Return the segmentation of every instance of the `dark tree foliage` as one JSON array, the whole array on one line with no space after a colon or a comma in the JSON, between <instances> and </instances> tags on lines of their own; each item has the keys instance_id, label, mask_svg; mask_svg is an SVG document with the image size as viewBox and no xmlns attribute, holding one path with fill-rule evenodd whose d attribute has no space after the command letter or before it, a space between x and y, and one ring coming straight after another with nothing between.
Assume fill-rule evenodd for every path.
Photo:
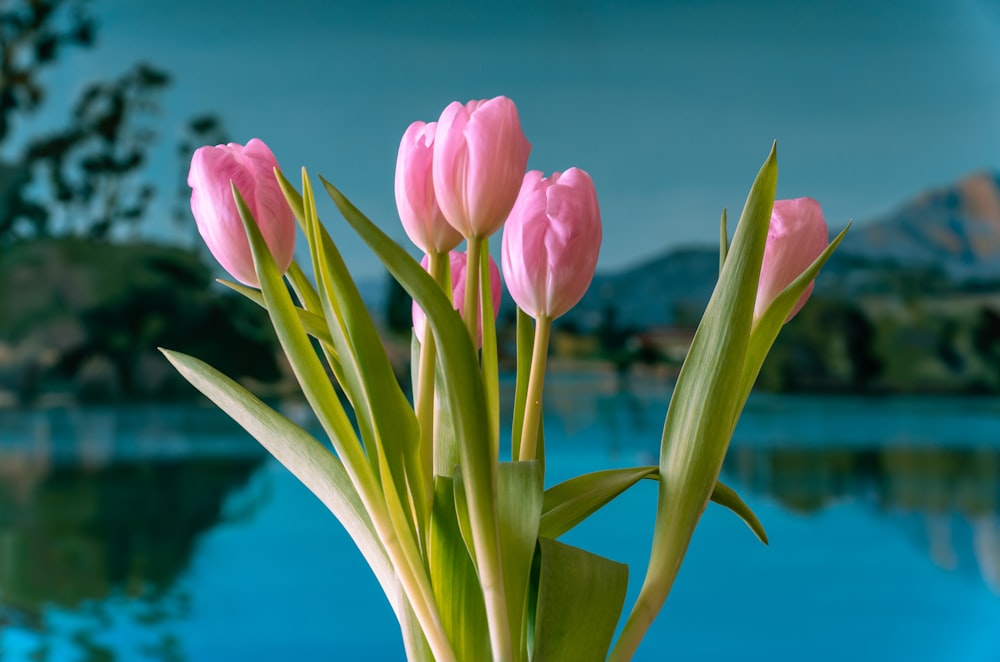
<instances>
[{"instance_id":1,"label":"dark tree foliage","mask_svg":"<svg viewBox=\"0 0 1000 662\"><path fill-rule=\"evenodd\" d=\"M97 82L86 87L74 107L69 125L61 131L30 141L24 151L24 159L31 169L42 176L50 200L43 212L32 216L31 223L17 225L20 219L8 218L0 228L0 232L44 236L56 231L84 235L97 239L107 238L114 227L138 224L154 194L154 186L138 179L156 135L148 119L156 112L159 93L169 84L169 75L147 64L139 64L117 80Z\"/></svg>"},{"instance_id":2,"label":"dark tree foliage","mask_svg":"<svg viewBox=\"0 0 1000 662\"><path fill-rule=\"evenodd\" d=\"M70 46L88 47L93 45L95 36L95 23L86 11L87 0L0 0L0 143L7 139L15 114L32 112L41 105L45 97L44 89L38 81L41 70L51 65Z\"/></svg>"},{"instance_id":3,"label":"dark tree foliage","mask_svg":"<svg viewBox=\"0 0 1000 662\"><path fill-rule=\"evenodd\" d=\"M88 12L89 0L0 0L0 241L0 245L31 238L70 234L100 240L135 229L145 216L156 191L153 185L141 178L157 136L154 126L161 96L171 81L167 73L150 64L138 63L117 78L91 82L72 104L64 127L41 136L24 136L19 121L32 115L47 99L39 75L66 55L72 47L91 47L95 42L96 24ZM189 195L184 176L195 146L225 139L220 119L206 114L190 119L179 146L184 172L177 190L176 216L190 221L184 202ZM16 152L9 146L14 133L20 138Z\"/></svg>"}]
</instances>

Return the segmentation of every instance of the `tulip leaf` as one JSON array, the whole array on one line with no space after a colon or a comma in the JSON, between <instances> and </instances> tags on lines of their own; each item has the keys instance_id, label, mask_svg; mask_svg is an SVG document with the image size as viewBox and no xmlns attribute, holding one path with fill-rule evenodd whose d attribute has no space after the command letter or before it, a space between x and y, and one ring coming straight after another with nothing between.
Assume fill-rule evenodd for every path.
<instances>
[{"instance_id":1,"label":"tulip leaf","mask_svg":"<svg viewBox=\"0 0 1000 662\"><path fill-rule=\"evenodd\" d=\"M574 477L545 491L539 536L555 539L572 529L642 479L659 479L657 465L631 468L606 470ZM758 518L732 488L717 482L710 497L712 501L729 509L742 519L763 543L767 544L767 536Z\"/></svg>"},{"instance_id":2,"label":"tulip leaf","mask_svg":"<svg viewBox=\"0 0 1000 662\"><path fill-rule=\"evenodd\" d=\"M578 476L547 489L544 494L543 511L539 532L540 536L554 539L564 534L639 481L647 477L656 477L658 470L657 465L633 468L605 470Z\"/></svg>"},{"instance_id":3,"label":"tulip leaf","mask_svg":"<svg viewBox=\"0 0 1000 662\"><path fill-rule=\"evenodd\" d=\"M399 536L393 525L392 517L352 426L328 377L304 330L284 281L248 207L234 185L233 193L249 241L262 291L279 341L313 411L329 437L353 484L394 567L403 589L428 639L429 644L439 658L448 659L452 657L448 642L441 631L429 579L405 545L407 536ZM388 545L387 541L404 543Z\"/></svg>"},{"instance_id":4,"label":"tulip leaf","mask_svg":"<svg viewBox=\"0 0 1000 662\"><path fill-rule=\"evenodd\" d=\"M768 537L760 521L749 507L733 489L718 481L712 492L711 500L716 503L725 507L741 518L761 542L766 545L768 544Z\"/></svg>"},{"instance_id":5,"label":"tulip leaf","mask_svg":"<svg viewBox=\"0 0 1000 662\"><path fill-rule=\"evenodd\" d=\"M364 501L367 489L373 487L370 481L372 477L362 466L367 464L351 423L310 342L283 280L246 203L234 186L234 195L249 241L265 302L281 346L287 356L307 400L330 439Z\"/></svg>"},{"instance_id":6,"label":"tulip leaf","mask_svg":"<svg viewBox=\"0 0 1000 662\"><path fill-rule=\"evenodd\" d=\"M306 332L311 336L324 343L332 345L332 341L326 321L323 317L302 308L296 307L295 309ZM267 310L263 295L259 290L237 283L221 279L216 279L219 283L240 294Z\"/></svg>"},{"instance_id":7,"label":"tulip leaf","mask_svg":"<svg viewBox=\"0 0 1000 662\"><path fill-rule=\"evenodd\" d=\"M309 231L306 216L306 212L303 197L286 178L280 169L275 168L274 173L279 186L297 221L302 232L307 236Z\"/></svg>"},{"instance_id":8,"label":"tulip leaf","mask_svg":"<svg viewBox=\"0 0 1000 662\"><path fill-rule=\"evenodd\" d=\"M510 658L510 628L503 589L502 570L498 534L496 458L489 455L489 427L486 398L475 349L461 319L438 284L410 255L369 220L331 184L321 177L326 190L346 220L375 253L393 276L425 312L429 329L434 333L442 372L443 397L448 399L456 433L477 565L484 588L494 657Z\"/></svg>"},{"instance_id":9,"label":"tulip leaf","mask_svg":"<svg viewBox=\"0 0 1000 662\"><path fill-rule=\"evenodd\" d=\"M341 522L369 564L398 616L402 605L397 581L393 568L376 535L370 518L340 460L310 435L284 416L269 407L239 384L198 359L171 350L161 350L179 373L242 427L308 488Z\"/></svg>"},{"instance_id":10,"label":"tulip leaf","mask_svg":"<svg viewBox=\"0 0 1000 662\"><path fill-rule=\"evenodd\" d=\"M439 605L445 630L448 634L458 660L490 660L489 636L486 624L484 600L475 567L463 540L456 512L454 484L450 477L439 476L434 479L434 494L429 525L428 544L428 564L436 599Z\"/></svg>"},{"instance_id":11,"label":"tulip leaf","mask_svg":"<svg viewBox=\"0 0 1000 662\"><path fill-rule=\"evenodd\" d=\"M604 662L623 607L628 581L628 567L578 548L545 538L539 538L540 558L534 625L532 662Z\"/></svg>"},{"instance_id":12,"label":"tulip leaf","mask_svg":"<svg viewBox=\"0 0 1000 662\"><path fill-rule=\"evenodd\" d=\"M538 460L519 462L504 462L499 465L498 480L498 507L505 588L510 623L514 632L521 632L520 641L525 644L516 649L515 660L521 659L520 653L526 651L527 630L521 627L525 624L524 608L526 604L533 557L538 536L543 499L543 478Z\"/></svg>"},{"instance_id":13,"label":"tulip leaf","mask_svg":"<svg viewBox=\"0 0 1000 662\"><path fill-rule=\"evenodd\" d=\"M310 183L303 172L303 199L318 288L331 336L340 357L345 381L343 385L354 406L362 433L370 443L369 458L377 460L387 505L401 537L404 521L415 540L419 535L416 520L423 519L428 507L423 501L425 495L419 455L419 427L414 414L396 379L384 347L356 286L337 248L317 218ZM407 489L408 483L415 487L412 491Z\"/></svg>"},{"instance_id":14,"label":"tulip leaf","mask_svg":"<svg viewBox=\"0 0 1000 662\"><path fill-rule=\"evenodd\" d=\"M647 571L638 597L611 655L611 661L620 662L630 659L668 595L696 525L714 489L733 431L732 423L741 401L741 374L747 355L756 293L770 221L777 179L776 147L771 152L760 170L750 191L718 281L677 379L665 421L660 454L660 481L652 547Z\"/></svg>"},{"instance_id":15,"label":"tulip leaf","mask_svg":"<svg viewBox=\"0 0 1000 662\"><path fill-rule=\"evenodd\" d=\"M728 253L729 247L727 221L727 210L724 208L721 215L720 226L720 253L719 270L721 274Z\"/></svg>"}]
</instances>

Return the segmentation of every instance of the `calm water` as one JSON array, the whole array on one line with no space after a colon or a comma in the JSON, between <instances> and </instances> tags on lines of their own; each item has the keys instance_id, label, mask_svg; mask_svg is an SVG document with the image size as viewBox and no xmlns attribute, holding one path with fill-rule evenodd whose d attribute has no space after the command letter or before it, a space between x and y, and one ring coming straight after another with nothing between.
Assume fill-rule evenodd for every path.
<instances>
[{"instance_id":1,"label":"calm water","mask_svg":"<svg viewBox=\"0 0 1000 662\"><path fill-rule=\"evenodd\" d=\"M337 523L312 496L225 418L204 407L0 413L0 656L4 660L401 660L402 648L394 619L371 574ZM712 504L706 513L666 606L636 660L823 660L1000 661L1000 402L986 399L893 398L876 400L754 396L739 426L723 479L738 488L767 528L772 544L764 548L735 516ZM550 483L587 470L655 462L666 399L664 392L622 393L602 384L569 382L548 391L546 427ZM645 571L656 488L642 484L567 536L567 541L630 564L635 585Z\"/></svg>"}]
</instances>

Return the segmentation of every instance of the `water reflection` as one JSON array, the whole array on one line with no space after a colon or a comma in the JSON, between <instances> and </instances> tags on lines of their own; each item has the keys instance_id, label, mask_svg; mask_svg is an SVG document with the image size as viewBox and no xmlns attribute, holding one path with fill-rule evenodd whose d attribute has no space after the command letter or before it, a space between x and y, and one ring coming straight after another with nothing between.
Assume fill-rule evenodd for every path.
<instances>
[{"instance_id":1,"label":"water reflection","mask_svg":"<svg viewBox=\"0 0 1000 662\"><path fill-rule=\"evenodd\" d=\"M975 448L775 449L736 447L730 451L724 470L727 479L747 490L772 496L788 509L800 513L814 513L840 500L863 500L888 518L909 525L913 536L939 567L949 570L973 570L995 592L1000 594L1000 450L986 447Z\"/></svg>"},{"instance_id":2,"label":"water reflection","mask_svg":"<svg viewBox=\"0 0 1000 662\"><path fill-rule=\"evenodd\" d=\"M276 516L267 481L249 481L267 457L260 448L222 414L210 409L155 407L125 410L68 410L20 413L0 412L0 649L6 644L3 630L33 633L28 650L32 659L183 659L192 645L182 632L192 632L191 607L206 599L186 574L198 558L200 541L223 523L242 517L257 523L260 539L278 539L290 517L306 516L297 508ZM991 401L776 399L754 398L748 406L723 471L723 479L760 504L760 496L781 504L784 512L765 517L765 526L784 516L817 523L813 530L836 547L837 538L858 530L854 520L824 529L824 515L843 503L862 504L861 511L876 518L880 528L912 542L913 556L1000 590L1000 413ZM546 434L554 476L561 460L586 455L605 465L654 463L669 392L660 382L623 386L614 379L566 378L546 390ZM123 613L145 636L138 656L129 657L102 635L120 626ZM250 551L239 527L231 528L230 548ZM330 571L303 562L302 574ZM269 568L262 556L249 568ZM849 575L821 580L850 582Z\"/></svg>"},{"instance_id":3,"label":"water reflection","mask_svg":"<svg viewBox=\"0 0 1000 662\"><path fill-rule=\"evenodd\" d=\"M995 399L919 397L876 399L754 395L744 413L723 468L722 479L745 494L771 497L792 513L811 516L843 501L862 502L886 518L887 524L904 527L915 544L922 547L938 567L973 575L1000 595L1000 404ZM577 383L574 379L558 380L546 394L547 411L562 433L585 442L601 444L610 456L628 464L655 464L670 391L659 381L623 383L609 377Z\"/></svg>"},{"instance_id":4,"label":"water reflection","mask_svg":"<svg viewBox=\"0 0 1000 662\"><path fill-rule=\"evenodd\" d=\"M127 411L101 410L72 410L0 415L0 576L0 632L4 622L40 632L47 628L46 617L54 610L72 610L86 622L70 636L86 659L110 659L106 650L89 636L94 625L108 622L107 605L121 598L133 604L132 617L140 625L175 619L185 609L185 597L170 591L191 562L199 537L225 519L247 514L233 511L230 496L244 486L266 457L241 431L215 414L196 410L151 408ZM166 637L156 658L169 659L170 639ZM44 639L34 653L40 660L47 657ZM253 511L259 503L242 502L244 511Z\"/></svg>"}]
</instances>

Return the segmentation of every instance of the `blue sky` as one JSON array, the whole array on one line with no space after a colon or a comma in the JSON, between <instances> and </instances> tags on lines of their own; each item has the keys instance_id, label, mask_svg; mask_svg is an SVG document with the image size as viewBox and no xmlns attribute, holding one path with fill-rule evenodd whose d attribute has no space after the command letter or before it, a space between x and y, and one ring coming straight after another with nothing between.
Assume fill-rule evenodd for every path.
<instances>
[{"instance_id":1,"label":"blue sky","mask_svg":"<svg viewBox=\"0 0 1000 662\"><path fill-rule=\"evenodd\" d=\"M504 94L515 100L533 150L528 167L549 172L576 166L591 172L598 189L606 233L599 268L610 271L678 245L716 242L718 216L724 205L735 215L774 138L779 142L779 197L813 196L821 202L832 229L874 218L927 186L948 183L981 168L1000 170L1000 3L996 0L939 0L752 3L721 0L696 3L566 0L465 3L455 1L287 3L228 0L97 0L91 6L100 23L97 48L64 60L49 78L70 97L89 79L116 76L137 60L145 59L170 71L175 80L165 99L162 140L152 171L163 192L150 220L152 234L175 236L167 220L178 165L172 150L184 118L208 109L222 116L233 140L265 139L291 177L303 165L335 182L362 210L402 241L391 188L398 140L411 120L434 120L448 102ZM379 274L380 267L326 204L320 211L358 276Z\"/></svg>"}]
</instances>

